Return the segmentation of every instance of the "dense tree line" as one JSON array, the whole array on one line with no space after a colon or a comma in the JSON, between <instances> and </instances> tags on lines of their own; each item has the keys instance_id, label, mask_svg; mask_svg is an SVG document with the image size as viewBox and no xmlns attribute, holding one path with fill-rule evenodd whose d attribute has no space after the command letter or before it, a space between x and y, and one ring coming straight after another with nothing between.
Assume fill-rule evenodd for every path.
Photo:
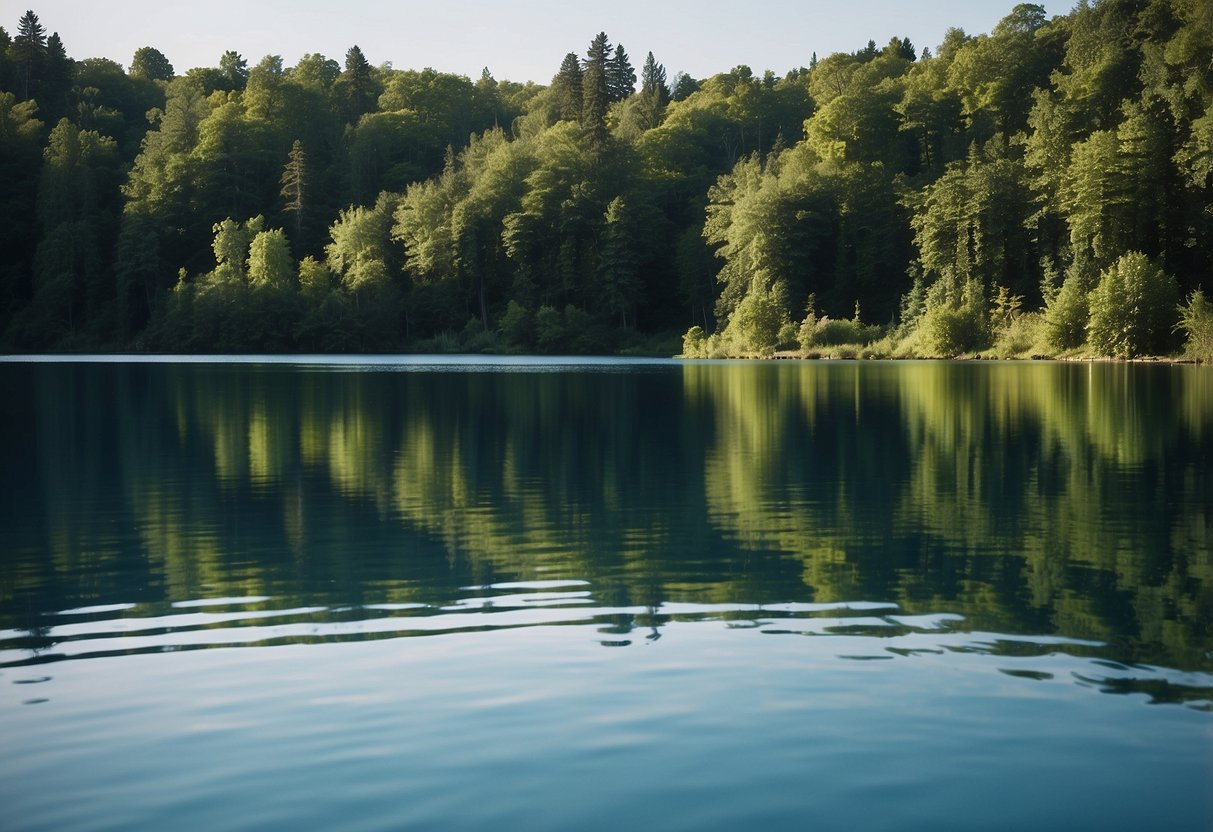
<instances>
[{"instance_id":1,"label":"dense tree line","mask_svg":"<svg viewBox=\"0 0 1213 832\"><path fill-rule=\"evenodd\" d=\"M1213 338L1213 312L1199 289L1213 262L1213 11L1202 0L1095 0L1049 21L1037 4L1016 5L989 35L950 30L933 54L901 38L816 60L779 76L741 66L702 80L668 74L650 51L637 72L626 49L601 33L564 59L548 86L373 65L356 45L338 61L311 53L290 67L273 54L252 65L235 51L182 74L153 46L137 50L128 70L107 59L74 60L31 10L0 41L0 337L6 349L315 350L419 349L601 351L635 348L649 335L682 332L689 355L811 351L846 342L894 355L1083 350L1122 355L1176 350L1186 330L1193 351Z\"/></svg>"}]
</instances>

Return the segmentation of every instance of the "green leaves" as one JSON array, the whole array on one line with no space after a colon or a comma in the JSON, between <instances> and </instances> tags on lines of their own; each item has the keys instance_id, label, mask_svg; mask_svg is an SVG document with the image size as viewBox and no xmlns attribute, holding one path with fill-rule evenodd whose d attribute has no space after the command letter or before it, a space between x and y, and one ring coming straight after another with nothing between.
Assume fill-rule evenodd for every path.
<instances>
[{"instance_id":1,"label":"green leaves","mask_svg":"<svg viewBox=\"0 0 1213 832\"><path fill-rule=\"evenodd\" d=\"M987 286L1008 281L1017 290L1029 283L1023 270L1022 251L1029 245L1023 222L1030 208L1022 164L1005 157L986 158L974 151L965 164L955 163L937 181L907 199L914 212L911 219L920 267L926 278L943 280L955 288L972 278Z\"/></svg>"},{"instance_id":2,"label":"green leaves","mask_svg":"<svg viewBox=\"0 0 1213 832\"><path fill-rule=\"evenodd\" d=\"M1185 353L1188 357L1206 364L1213 363L1213 305L1206 298L1202 290L1198 289L1192 292L1187 303L1179 308L1180 320L1177 328L1186 333L1187 337Z\"/></svg>"},{"instance_id":3,"label":"green leaves","mask_svg":"<svg viewBox=\"0 0 1213 832\"><path fill-rule=\"evenodd\" d=\"M250 244L248 258L248 273L250 282L255 286L264 286L276 289L289 288L295 279L295 267L284 231L280 229L257 232Z\"/></svg>"},{"instance_id":4,"label":"green leaves","mask_svg":"<svg viewBox=\"0 0 1213 832\"><path fill-rule=\"evenodd\" d=\"M145 78L151 80L168 81L172 79L175 74L173 66L166 56L158 50L150 46L145 46L136 50L133 56L130 67L130 74L135 77Z\"/></svg>"},{"instance_id":5,"label":"green leaves","mask_svg":"<svg viewBox=\"0 0 1213 832\"><path fill-rule=\"evenodd\" d=\"M1088 325L1088 339L1091 346L1101 354L1129 358L1144 354L1166 352L1171 345L1173 328L1177 317L1178 290L1174 277L1166 273L1140 252L1129 252L1121 257L1101 274L1099 283L1090 296L1090 319Z\"/></svg>"},{"instance_id":6,"label":"green leaves","mask_svg":"<svg viewBox=\"0 0 1213 832\"><path fill-rule=\"evenodd\" d=\"M0 306L23 308L44 285L58 323L99 314L117 286L118 337L136 336L180 269L205 264L219 223L216 278L261 286L295 285L291 255L312 255L316 304L309 343L324 343L319 329L332 324L346 344L440 335L464 342L469 316L486 339L514 300L546 334L545 350L572 345L568 308L618 332L699 325L716 340L741 309L747 343L769 347L764 321L789 317L815 292L824 314L846 317L857 301L876 322L890 320L904 306L903 335L935 309L933 343L972 348L989 322L984 302L1001 286L1029 308L1047 298L1044 328L1055 349L1075 349L1087 341L1089 303L1100 274L1130 250L1141 252L1178 277L1187 292L1213 267L1213 44L1204 5L1193 0L1143 4L1095 0L1050 21L1039 5L1020 4L987 36L949 30L933 58L899 37L777 74L740 65L699 82L680 75L670 91L664 68L647 52L638 89L628 52L599 32L583 57L569 51L549 87L436 72L373 67L356 45L339 62L311 53L290 68L272 54L252 66L236 51L178 77L165 56L149 45L137 51L129 74L105 58L70 62L60 42L28 14L15 41L0 40L0 137L0 202L6 263L0 265ZM25 95L42 90L50 124L65 110L71 123L47 132ZM223 218L270 217L255 230ZM384 309L373 335L356 321ZM1071 277L1053 293L1060 272Z\"/></svg>"}]
</instances>

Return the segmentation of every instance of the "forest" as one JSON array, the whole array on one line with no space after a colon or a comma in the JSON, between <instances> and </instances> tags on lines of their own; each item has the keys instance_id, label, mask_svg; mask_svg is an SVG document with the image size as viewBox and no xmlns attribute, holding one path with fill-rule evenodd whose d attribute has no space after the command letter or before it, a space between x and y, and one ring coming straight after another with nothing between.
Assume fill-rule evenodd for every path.
<instances>
[{"instance_id":1,"label":"forest","mask_svg":"<svg viewBox=\"0 0 1213 832\"><path fill-rule=\"evenodd\" d=\"M388 56L305 54L292 67L276 54L251 62L233 51L182 73L153 45L136 50L127 68L107 58L76 58L33 10L0 33L0 351L679 353L689 356L797 354L839 357L1177 355L1213 362L1213 306L1204 294L1213 263L1213 6L1204 0L1083 0L1069 14L1048 18L1040 5L1019 3L988 34L949 29L935 48L895 37L778 72L739 66L704 79L668 74L651 50L640 61L602 32L567 54L547 85L393 67Z\"/></svg>"}]
</instances>

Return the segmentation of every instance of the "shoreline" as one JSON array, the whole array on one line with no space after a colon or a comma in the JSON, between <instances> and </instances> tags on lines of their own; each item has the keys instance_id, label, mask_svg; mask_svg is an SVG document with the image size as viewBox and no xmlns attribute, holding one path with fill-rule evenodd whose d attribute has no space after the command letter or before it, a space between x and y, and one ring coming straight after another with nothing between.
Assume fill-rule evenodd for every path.
<instances>
[{"instance_id":1,"label":"shoreline","mask_svg":"<svg viewBox=\"0 0 1213 832\"><path fill-rule=\"evenodd\" d=\"M1108 356L1055 356L1041 355L1002 357L977 354L964 354L950 357L911 355L861 355L804 354L793 351L778 351L769 355L749 354L697 357L679 355L514 353L361 352L297 353L175 353L120 351L0 353L0 364L45 361L72 361L129 360L170 363L174 360L192 363L235 359L270 359L287 363L294 359L324 359L336 362L361 358L415 358L457 360L478 359L488 362L503 359L537 360L634 361L666 360L675 361L807 361L905 362L912 361L973 363L1008 362L1057 362L1064 363L1202 365L1197 359L1177 356L1139 356L1131 358Z\"/></svg>"}]
</instances>

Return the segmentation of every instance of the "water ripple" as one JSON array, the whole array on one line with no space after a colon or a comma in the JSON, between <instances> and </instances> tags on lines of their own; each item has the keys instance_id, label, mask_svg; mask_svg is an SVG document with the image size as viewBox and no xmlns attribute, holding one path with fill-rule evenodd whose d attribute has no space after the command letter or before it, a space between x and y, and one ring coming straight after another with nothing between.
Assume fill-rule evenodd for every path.
<instances>
[{"instance_id":1,"label":"water ripple","mask_svg":"<svg viewBox=\"0 0 1213 832\"><path fill-rule=\"evenodd\" d=\"M1048 683L1065 680L1106 693L1144 695L1151 703L1184 703L1196 709L1213 711L1213 675L1109 660L1103 642L1052 635L1008 634L966 630L966 618L950 612L903 614L897 604L879 601L748 603L664 602L658 605L608 605L598 602L588 581L573 580L505 582L463 587L468 595L441 602L377 602L339 606L301 605L268 596L237 596L181 600L158 606L120 603L71 608L46 615L48 624L35 630L0 630L0 668L20 668L78 659L203 649L329 643L548 627L593 628L599 645L616 648L653 644L671 627L716 625L729 630L754 630L766 636L797 636L836 641L835 658L846 661L940 660L990 663L991 669L1019 681ZM15 684L41 683L50 677L12 679Z\"/></svg>"}]
</instances>

